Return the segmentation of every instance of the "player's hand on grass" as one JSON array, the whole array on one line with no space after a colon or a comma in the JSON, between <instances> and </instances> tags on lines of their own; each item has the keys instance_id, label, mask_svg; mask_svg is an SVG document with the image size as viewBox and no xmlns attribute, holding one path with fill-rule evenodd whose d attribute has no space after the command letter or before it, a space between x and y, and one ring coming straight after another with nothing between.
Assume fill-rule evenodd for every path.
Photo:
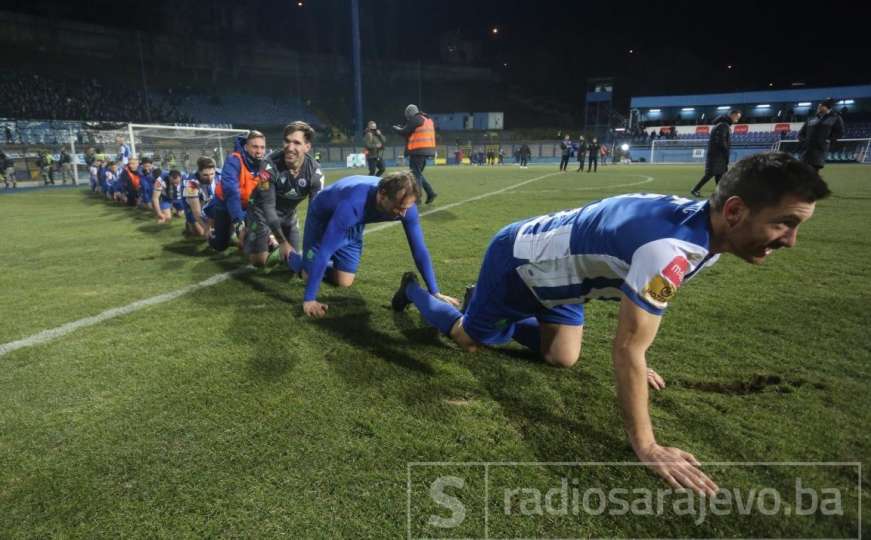
<instances>
[{"instance_id":1,"label":"player's hand on grass","mask_svg":"<svg viewBox=\"0 0 871 540\"><path fill-rule=\"evenodd\" d=\"M322 318L325 316L328 309L328 305L320 303L316 301L306 301L303 305L303 310L306 315L312 318Z\"/></svg>"},{"instance_id":2,"label":"player's hand on grass","mask_svg":"<svg viewBox=\"0 0 871 540\"><path fill-rule=\"evenodd\" d=\"M290 243L286 241L279 243L278 247L282 261L286 261L290 253L292 253L293 249Z\"/></svg>"},{"instance_id":3,"label":"player's hand on grass","mask_svg":"<svg viewBox=\"0 0 871 540\"><path fill-rule=\"evenodd\" d=\"M455 307L458 308L460 307L460 303L458 299L440 293L436 293L434 297Z\"/></svg>"},{"instance_id":4,"label":"player's hand on grass","mask_svg":"<svg viewBox=\"0 0 871 540\"><path fill-rule=\"evenodd\" d=\"M655 443L638 453L639 460L646 465L675 489L686 488L694 491L699 494L713 495L720 489L712 480L699 469L700 465L693 455L677 448L661 446Z\"/></svg>"},{"instance_id":5,"label":"player's hand on grass","mask_svg":"<svg viewBox=\"0 0 871 540\"><path fill-rule=\"evenodd\" d=\"M650 387L656 390L660 390L664 389L666 385L664 379L656 372L652 369L648 368L647 373L647 377L648 383Z\"/></svg>"}]
</instances>

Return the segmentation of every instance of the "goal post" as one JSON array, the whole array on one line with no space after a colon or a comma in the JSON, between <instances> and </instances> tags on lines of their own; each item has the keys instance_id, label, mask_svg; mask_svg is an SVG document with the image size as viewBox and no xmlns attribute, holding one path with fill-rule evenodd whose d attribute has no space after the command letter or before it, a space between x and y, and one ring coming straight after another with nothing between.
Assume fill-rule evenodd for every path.
<instances>
[{"instance_id":1,"label":"goal post","mask_svg":"<svg viewBox=\"0 0 871 540\"><path fill-rule=\"evenodd\" d=\"M191 172L197 158L203 156L212 157L220 169L226 155L233 150L236 136L248 134L248 130L230 128L200 127L129 123L127 127L127 136L131 152L138 155L151 157L156 163L168 167L182 168L187 172Z\"/></svg>"}]
</instances>

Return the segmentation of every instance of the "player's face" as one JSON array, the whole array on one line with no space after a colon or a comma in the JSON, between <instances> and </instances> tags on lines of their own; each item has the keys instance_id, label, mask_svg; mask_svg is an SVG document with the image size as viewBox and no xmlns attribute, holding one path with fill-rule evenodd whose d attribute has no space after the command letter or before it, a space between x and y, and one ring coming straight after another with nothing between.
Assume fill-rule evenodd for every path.
<instances>
[{"instance_id":1,"label":"player's face","mask_svg":"<svg viewBox=\"0 0 871 540\"><path fill-rule=\"evenodd\" d=\"M778 205L753 211L745 206L737 210L742 214L735 222L730 233L731 252L748 262L760 265L774 250L796 245L798 226L811 217L815 208L815 203L807 203L793 195L787 195Z\"/></svg>"},{"instance_id":2,"label":"player's face","mask_svg":"<svg viewBox=\"0 0 871 540\"><path fill-rule=\"evenodd\" d=\"M181 181L181 177L179 176L172 176L174 177L170 177L170 180L173 185L176 186L180 185Z\"/></svg>"},{"instance_id":3,"label":"player's face","mask_svg":"<svg viewBox=\"0 0 871 540\"><path fill-rule=\"evenodd\" d=\"M304 162L305 156L311 149L311 144L306 141L303 131L295 131L284 137L284 157L286 165L293 170L298 170Z\"/></svg>"},{"instance_id":4,"label":"player's face","mask_svg":"<svg viewBox=\"0 0 871 540\"><path fill-rule=\"evenodd\" d=\"M139 165L139 160L135 158L130 158L128 162L128 166L131 170L135 170Z\"/></svg>"},{"instance_id":5,"label":"player's face","mask_svg":"<svg viewBox=\"0 0 871 540\"><path fill-rule=\"evenodd\" d=\"M153 168L153 164L151 163L144 163L142 166L143 170L147 173L149 173L151 172Z\"/></svg>"},{"instance_id":6,"label":"player's face","mask_svg":"<svg viewBox=\"0 0 871 540\"><path fill-rule=\"evenodd\" d=\"M213 182L216 174L216 168L207 168L199 171L198 173L199 179L201 183L210 184Z\"/></svg>"},{"instance_id":7,"label":"player's face","mask_svg":"<svg viewBox=\"0 0 871 540\"><path fill-rule=\"evenodd\" d=\"M416 201L416 197L412 194L406 196L404 190L396 196L395 200L390 200L387 196L383 197L381 207L381 212L395 219L404 217L409 209L415 205Z\"/></svg>"},{"instance_id":8,"label":"player's face","mask_svg":"<svg viewBox=\"0 0 871 540\"><path fill-rule=\"evenodd\" d=\"M246 142L245 148L247 153L252 157L256 159L262 159L265 155L266 146L265 145L265 138L260 137L256 137Z\"/></svg>"}]
</instances>

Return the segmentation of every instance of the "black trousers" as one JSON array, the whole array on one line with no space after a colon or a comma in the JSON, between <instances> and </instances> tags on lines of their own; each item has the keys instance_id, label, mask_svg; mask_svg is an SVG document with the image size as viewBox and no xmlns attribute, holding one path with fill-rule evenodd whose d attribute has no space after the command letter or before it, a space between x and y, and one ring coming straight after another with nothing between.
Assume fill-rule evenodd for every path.
<instances>
[{"instance_id":1,"label":"black trousers","mask_svg":"<svg viewBox=\"0 0 871 540\"><path fill-rule=\"evenodd\" d=\"M225 208L217 207L214 213L213 234L208 240L209 245L217 251L222 252L229 246L231 237L234 231L232 219L229 213Z\"/></svg>"},{"instance_id":2,"label":"black trousers","mask_svg":"<svg viewBox=\"0 0 871 540\"><path fill-rule=\"evenodd\" d=\"M571 156L565 155L561 157L560 167L559 171L564 171L568 168L567 167L570 157Z\"/></svg>"},{"instance_id":3,"label":"black trousers","mask_svg":"<svg viewBox=\"0 0 871 540\"><path fill-rule=\"evenodd\" d=\"M718 184L723 174L719 174L715 175L711 173L706 173L699 181L692 190L693 192L701 190L701 189L711 178L715 178L715 183Z\"/></svg>"},{"instance_id":4,"label":"black trousers","mask_svg":"<svg viewBox=\"0 0 871 540\"><path fill-rule=\"evenodd\" d=\"M137 206L138 191L133 187L131 182L126 193L127 198L126 205L130 207L133 207Z\"/></svg>"},{"instance_id":5,"label":"black trousers","mask_svg":"<svg viewBox=\"0 0 871 540\"><path fill-rule=\"evenodd\" d=\"M598 154L594 153L590 153L589 160L587 172L594 171L592 172L597 172L598 162Z\"/></svg>"},{"instance_id":6,"label":"black trousers","mask_svg":"<svg viewBox=\"0 0 871 540\"><path fill-rule=\"evenodd\" d=\"M524 157L521 157L520 160L520 164L522 167L526 167L528 163L528 158Z\"/></svg>"},{"instance_id":7,"label":"black trousers","mask_svg":"<svg viewBox=\"0 0 871 540\"><path fill-rule=\"evenodd\" d=\"M583 170L584 169L584 165L586 154L584 153L579 153L578 156L578 160L579 166L577 170L579 172Z\"/></svg>"},{"instance_id":8,"label":"black trousers","mask_svg":"<svg viewBox=\"0 0 871 540\"><path fill-rule=\"evenodd\" d=\"M367 163L369 170L369 176L376 176L380 177L384 174L385 170L383 159L376 157L367 157Z\"/></svg>"},{"instance_id":9,"label":"black trousers","mask_svg":"<svg viewBox=\"0 0 871 540\"><path fill-rule=\"evenodd\" d=\"M428 199L434 196L436 194L423 174L423 170L425 169L427 157L425 156L411 155L413 156L409 156L409 167L421 187L425 193Z\"/></svg>"}]
</instances>

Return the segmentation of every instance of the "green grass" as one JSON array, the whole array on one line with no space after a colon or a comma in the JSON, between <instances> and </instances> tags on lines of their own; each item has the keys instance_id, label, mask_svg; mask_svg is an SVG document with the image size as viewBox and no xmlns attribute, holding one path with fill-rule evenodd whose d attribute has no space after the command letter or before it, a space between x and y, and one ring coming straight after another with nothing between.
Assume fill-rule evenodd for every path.
<instances>
[{"instance_id":1,"label":"green grass","mask_svg":"<svg viewBox=\"0 0 871 540\"><path fill-rule=\"evenodd\" d=\"M367 234L360 272L351 290L323 288L319 299L330 305L328 318L314 322L301 315L302 283L281 271L246 273L213 287L0 358L0 537L406 537L410 462L634 462L617 410L609 353L617 304L600 302L588 305L582 360L571 371L548 368L515 345L466 355L426 326L414 310L397 316L388 305L402 272L414 266L400 227ZM871 277L871 168L832 165L824 171L836 196L819 204L815 216L800 229L797 248L778 252L760 268L727 257L682 288L665 317L647 360L666 378L669 388L652 396L651 410L659 442L689 450L705 462L868 461L871 451L869 392ZM212 255L201 244L180 239L181 222L162 227L141 212L105 204L80 191L58 190L0 196L5 234L0 238L1 344L190 284L242 265L238 254ZM700 525L687 516L505 516L499 486L552 488L567 476L589 485L658 489L665 486L643 468L490 467L489 534L494 537L634 536L639 537L856 537L856 468L815 469L803 483L849 487L842 517L710 516ZM456 296L474 279L487 243L496 230L517 219L581 205L590 200L626 192L686 193L700 174L700 167L604 167L598 175L560 174L422 218L441 289ZM411 468L412 536L483 536L482 467ZM443 206L553 172L554 168L433 168L427 171ZM427 495L431 480L446 473L464 478L464 489L446 489L468 504L466 518L458 528L441 530L426 523L430 513L451 516ZM709 467L724 488L788 487L796 469ZM868 507L868 474L863 470L864 506Z\"/></svg>"}]
</instances>

